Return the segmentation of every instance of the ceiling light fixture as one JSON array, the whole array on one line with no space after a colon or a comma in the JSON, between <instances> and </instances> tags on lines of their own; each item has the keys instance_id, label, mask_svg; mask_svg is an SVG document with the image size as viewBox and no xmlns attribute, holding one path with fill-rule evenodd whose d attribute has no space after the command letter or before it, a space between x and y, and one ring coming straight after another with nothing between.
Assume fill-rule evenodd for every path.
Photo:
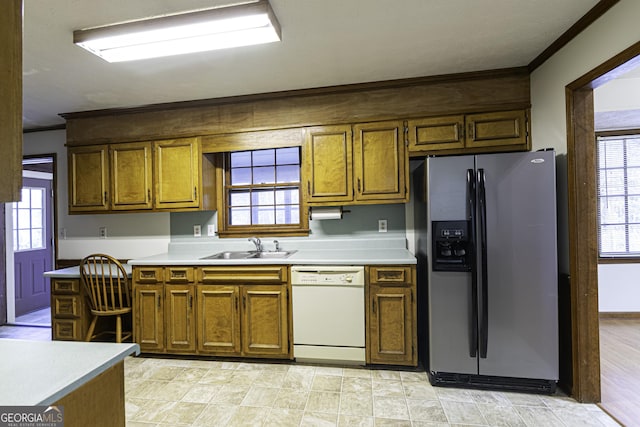
<instances>
[{"instance_id":1,"label":"ceiling light fixture","mask_svg":"<svg viewBox=\"0 0 640 427\"><path fill-rule=\"evenodd\" d=\"M109 62L119 62L190 53L273 42L281 40L280 26L267 0L260 0L255 2L226 7L202 10L80 30L73 32L74 43Z\"/></svg>"}]
</instances>

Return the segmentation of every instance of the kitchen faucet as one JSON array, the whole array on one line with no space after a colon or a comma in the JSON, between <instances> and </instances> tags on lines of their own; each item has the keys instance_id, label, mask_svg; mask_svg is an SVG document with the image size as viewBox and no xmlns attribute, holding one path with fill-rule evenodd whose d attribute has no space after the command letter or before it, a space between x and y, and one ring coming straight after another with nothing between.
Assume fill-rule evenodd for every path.
<instances>
[{"instance_id":1,"label":"kitchen faucet","mask_svg":"<svg viewBox=\"0 0 640 427\"><path fill-rule=\"evenodd\" d=\"M252 237L247 240L251 241L256 246L256 250L257 252L261 252L263 251L263 247L260 239L256 237Z\"/></svg>"},{"instance_id":2,"label":"kitchen faucet","mask_svg":"<svg viewBox=\"0 0 640 427\"><path fill-rule=\"evenodd\" d=\"M278 240L274 240L273 242L275 246L275 250L276 252L280 252L281 250L280 245Z\"/></svg>"}]
</instances>

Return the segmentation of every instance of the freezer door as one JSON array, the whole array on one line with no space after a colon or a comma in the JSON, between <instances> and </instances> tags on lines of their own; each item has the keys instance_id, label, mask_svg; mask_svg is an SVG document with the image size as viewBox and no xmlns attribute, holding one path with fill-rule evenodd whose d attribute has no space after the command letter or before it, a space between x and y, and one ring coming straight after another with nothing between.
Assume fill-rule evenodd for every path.
<instances>
[{"instance_id":1,"label":"freezer door","mask_svg":"<svg viewBox=\"0 0 640 427\"><path fill-rule=\"evenodd\" d=\"M476 161L478 177L484 177L486 201L486 245L487 257L486 272L487 282L485 286L480 285L479 309L481 330L480 345L479 374L485 375L554 380L558 378L557 268L555 173L555 155L553 151L546 152L512 153L496 155L478 155ZM482 357L482 315L486 315L486 358ZM481 307L485 294L487 307Z\"/></svg>"},{"instance_id":2,"label":"freezer door","mask_svg":"<svg viewBox=\"0 0 640 427\"><path fill-rule=\"evenodd\" d=\"M470 272L440 271L433 271L432 258L432 245L429 243L427 252L428 292L429 370L433 372L447 372L471 374L477 374L477 363L475 341L472 335L477 319L473 317L473 310L471 286L472 280ZM427 211L429 241L432 242L432 221L466 221L469 215L467 200L467 171L474 169L474 156L457 156L455 157L428 158L426 162L427 172Z\"/></svg>"}]
</instances>

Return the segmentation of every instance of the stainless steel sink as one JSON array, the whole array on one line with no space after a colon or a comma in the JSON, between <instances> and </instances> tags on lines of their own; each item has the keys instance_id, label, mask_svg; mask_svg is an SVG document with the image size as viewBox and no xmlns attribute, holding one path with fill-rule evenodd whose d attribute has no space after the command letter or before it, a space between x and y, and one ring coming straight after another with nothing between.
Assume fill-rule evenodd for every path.
<instances>
[{"instance_id":1,"label":"stainless steel sink","mask_svg":"<svg viewBox=\"0 0 640 427\"><path fill-rule=\"evenodd\" d=\"M200 258L201 259L243 259L248 258L257 253L253 251L224 251L218 253Z\"/></svg>"},{"instance_id":2,"label":"stainless steel sink","mask_svg":"<svg viewBox=\"0 0 640 427\"><path fill-rule=\"evenodd\" d=\"M258 258L265 259L263 258L269 259L286 258L296 252L295 250L291 251L264 251L260 252L256 251L225 251L221 252L211 255L200 258L201 259L253 259Z\"/></svg>"},{"instance_id":3,"label":"stainless steel sink","mask_svg":"<svg viewBox=\"0 0 640 427\"><path fill-rule=\"evenodd\" d=\"M269 251L255 252L247 258L286 258L296 252L295 250L291 251Z\"/></svg>"}]
</instances>

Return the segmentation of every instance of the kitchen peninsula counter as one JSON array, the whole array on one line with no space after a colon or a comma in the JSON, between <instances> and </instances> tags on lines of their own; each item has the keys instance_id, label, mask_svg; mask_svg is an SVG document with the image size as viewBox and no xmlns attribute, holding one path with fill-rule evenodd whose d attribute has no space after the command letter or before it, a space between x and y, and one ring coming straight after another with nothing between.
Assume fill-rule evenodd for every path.
<instances>
[{"instance_id":1,"label":"kitchen peninsula counter","mask_svg":"<svg viewBox=\"0 0 640 427\"><path fill-rule=\"evenodd\" d=\"M3 339L0 344L0 405L11 406L58 405L64 407L65 426L98 425L124 426L124 360L128 355L139 354L140 349L137 344L122 344L90 342L34 341Z\"/></svg>"}]
</instances>

